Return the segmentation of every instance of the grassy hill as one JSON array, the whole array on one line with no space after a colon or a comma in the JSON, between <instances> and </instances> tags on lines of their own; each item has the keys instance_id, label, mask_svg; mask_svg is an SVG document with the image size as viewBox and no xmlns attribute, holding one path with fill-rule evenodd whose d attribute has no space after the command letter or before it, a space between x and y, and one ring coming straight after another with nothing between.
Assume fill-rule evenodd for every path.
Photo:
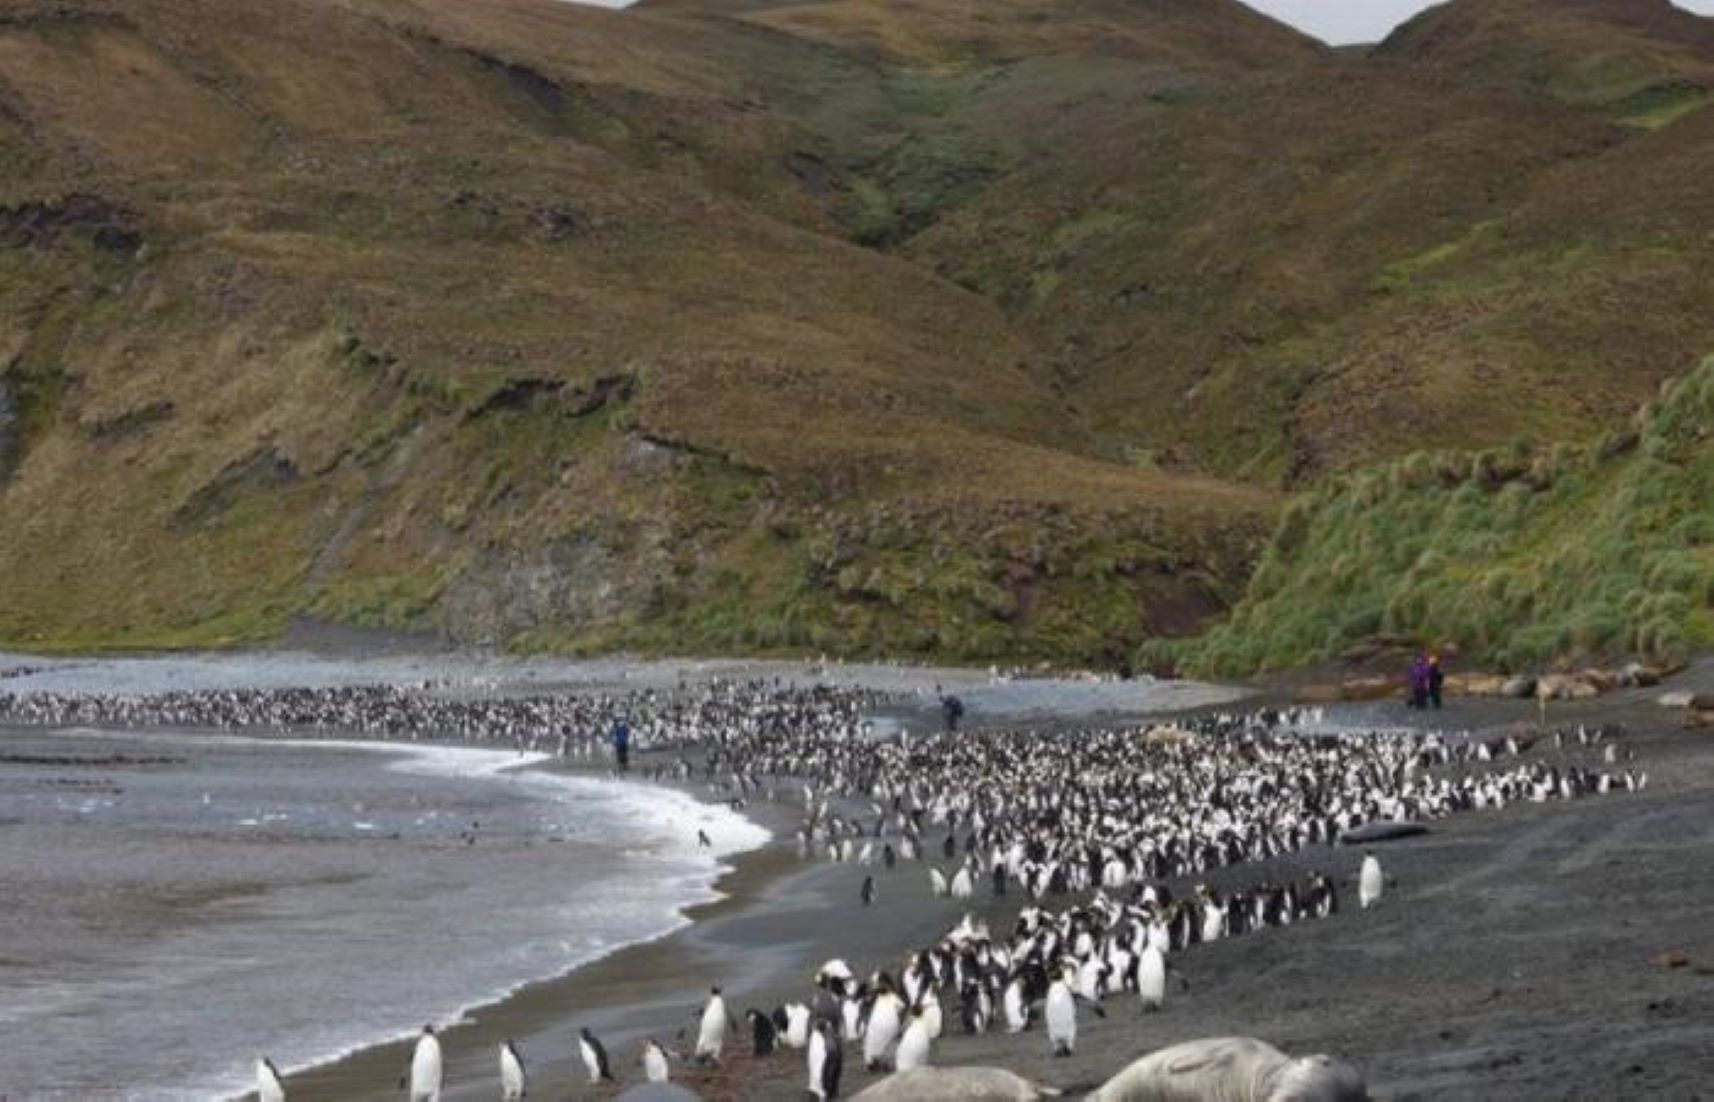
<instances>
[{"instance_id":1,"label":"grassy hill","mask_svg":"<svg viewBox=\"0 0 1714 1102\"><path fill-rule=\"evenodd\" d=\"M1094 652L1213 609L1235 589L1270 502L1256 491L1101 463L1038 379L993 305L923 270L849 243L794 159L813 138L744 104L748 81L806 64L798 46L664 17L623 60L636 18L574 7L318 4L155 3L23 10L0 25L6 139L33 162L5 183L0 338L7 402L0 636L31 646L223 641L267 634L299 614L444 630L460 638L521 644L953 650L971 654ZM1014 531L1035 514L1068 517L1062 534ZM1082 622L1094 602L1108 623Z\"/></svg>"},{"instance_id":2,"label":"grassy hill","mask_svg":"<svg viewBox=\"0 0 1714 1102\"><path fill-rule=\"evenodd\" d=\"M1714 415L1714 358L1674 382L1628 426L1581 445L1518 446L1474 452L1424 452L1332 482L1290 504L1246 594L1229 620L1180 652L1193 668L1216 673L1284 668L1330 658L1376 634L1412 636L1434 646L1455 645L1468 658L1525 670L1575 657L1635 655L1681 660L1690 649L1714 646Z\"/></svg>"},{"instance_id":3,"label":"grassy hill","mask_svg":"<svg viewBox=\"0 0 1714 1102\"><path fill-rule=\"evenodd\" d=\"M1608 2L1622 17L1488 20L1473 34L1512 53L1411 27L1373 57L1339 54L1226 0L909 0L653 0L620 12L538 0L0 0L0 643L31 647L203 644L267 637L298 616L441 631L460 640L544 648L776 649L1119 662L1146 640L1206 626L1242 595L1285 494L1422 449L1582 440L1614 426L1678 366L1714 347L1704 293L1714 256L1706 172L1714 112L1676 111L1627 126L1624 93L1570 94L1563 80L1519 79L1515 51L1551 53L1554 72L1581 72L1609 50L1647 53L1669 80L1700 80L1706 22L1638 23L1651 4Z\"/></svg>"},{"instance_id":4,"label":"grassy hill","mask_svg":"<svg viewBox=\"0 0 1714 1102\"><path fill-rule=\"evenodd\" d=\"M1455 0L1429 9L1399 28L1377 48L1376 56L1407 60L1485 82L1514 82L1562 100L1599 111L1627 124L1656 128L1704 105L1714 86L1714 24L1665 0Z\"/></svg>"}]
</instances>

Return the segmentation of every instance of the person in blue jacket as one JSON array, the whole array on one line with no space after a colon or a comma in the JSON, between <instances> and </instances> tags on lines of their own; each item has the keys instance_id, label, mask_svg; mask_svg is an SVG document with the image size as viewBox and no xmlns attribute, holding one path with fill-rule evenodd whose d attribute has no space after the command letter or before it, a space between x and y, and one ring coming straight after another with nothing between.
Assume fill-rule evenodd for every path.
<instances>
[{"instance_id":1,"label":"person in blue jacket","mask_svg":"<svg viewBox=\"0 0 1714 1102\"><path fill-rule=\"evenodd\" d=\"M612 731L611 737L618 769L621 774L627 773L629 764L631 734L628 722L623 716L615 721Z\"/></svg>"}]
</instances>

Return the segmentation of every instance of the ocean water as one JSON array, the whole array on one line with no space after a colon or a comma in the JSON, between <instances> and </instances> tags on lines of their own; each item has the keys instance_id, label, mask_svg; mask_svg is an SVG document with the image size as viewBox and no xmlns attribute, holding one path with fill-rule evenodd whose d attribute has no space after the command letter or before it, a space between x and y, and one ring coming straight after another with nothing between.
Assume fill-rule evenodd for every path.
<instances>
[{"instance_id":1,"label":"ocean water","mask_svg":"<svg viewBox=\"0 0 1714 1102\"><path fill-rule=\"evenodd\" d=\"M331 1059L356 1048L454 1020L472 1007L683 924L682 909L709 898L723 858L765 842L767 833L736 814L672 790L560 773L515 752L365 743L300 742L189 734L0 730L0 1098L181 1100L229 1096L250 1086L252 1060L263 1053L288 1070ZM713 851L697 848L698 827L713 837Z\"/></svg>"}]
</instances>

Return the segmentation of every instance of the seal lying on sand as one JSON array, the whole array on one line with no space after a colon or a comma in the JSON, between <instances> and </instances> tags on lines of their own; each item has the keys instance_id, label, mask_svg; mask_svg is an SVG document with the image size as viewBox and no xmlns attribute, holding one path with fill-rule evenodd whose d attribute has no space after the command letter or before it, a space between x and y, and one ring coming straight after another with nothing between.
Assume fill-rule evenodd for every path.
<instances>
[{"instance_id":1,"label":"seal lying on sand","mask_svg":"<svg viewBox=\"0 0 1714 1102\"><path fill-rule=\"evenodd\" d=\"M1059 1091L1037 1085L1003 1069L984 1067L964 1067L942 1068L922 1067L891 1075L867 1088L853 1098L852 1102L955 1102L1032 1102L1060 1095Z\"/></svg>"},{"instance_id":2,"label":"seal lying on sand","mask_svg":"<svg viewBox=\"0 0 1714 1102\"><path fill-rule=\"evenodd\" d=\"M1416 821L1375 820L1345 831L1339 837L1340 843L1345 845L1375 843L1422 835L1429 832L1429 826Z\"/></svg>"},{"instance_id":3,"label":"seal lying on sand","mask_svg":"<svg viewBox=\"0 0 1714 1102\"><path fill-rule=\"evenodd\" d=\"M1361 1076L1352 1066L1332 1057L1317 1055L1294 1060L1264 1042L1248 1038L1218 1038L1193 1041L1170 1047L1137 1060L1089 1096L1091 1102L1368 1102L1368 1092Z\"/></svg>"}]
</instances>

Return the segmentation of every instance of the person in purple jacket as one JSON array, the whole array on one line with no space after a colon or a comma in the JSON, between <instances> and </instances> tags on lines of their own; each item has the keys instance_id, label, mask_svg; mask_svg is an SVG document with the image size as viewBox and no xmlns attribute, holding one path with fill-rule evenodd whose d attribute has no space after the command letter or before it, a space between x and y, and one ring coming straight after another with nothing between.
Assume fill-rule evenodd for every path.
<instances>
[{"instance_id":1,"label":"person in purple jacket","mask_svg":"<svg viewBox=\"0 0 1714 1102\"><path fill-rule=\"evenodd\" d=\"M1408 679L1409 693L1408 701L1411 708L1426 708L1430 691L1430 667L1427 657L1419 652L1414 658L1409 669Z\"/></svg>"}]
</instances>

